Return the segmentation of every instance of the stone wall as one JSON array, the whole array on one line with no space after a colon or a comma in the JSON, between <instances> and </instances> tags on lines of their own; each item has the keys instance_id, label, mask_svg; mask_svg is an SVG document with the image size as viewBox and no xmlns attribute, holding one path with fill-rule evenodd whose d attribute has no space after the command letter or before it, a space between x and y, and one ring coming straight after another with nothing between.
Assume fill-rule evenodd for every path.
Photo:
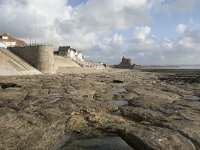
<instances>
[{"instance_id":1,"label":"stone wall","mask_svg":"<svg viewBox=\"0 0 200 150\"><path fill-rule=\"evenodd\" d=\"M26 61L34 67L41 71L43 73L54 73L55 71L55 67L54 69L55 63L53 53L53 46L49 45L36 45L38 46L33 46L17 47L13 47L9 48L11 52L12 52L20 57Z\"/></svg>"},{"instance_id":2,"label":"stone wall","mask_svg":"<svg viewBox=\"0 0 200 150\"><path fill-rule=\"evenodd\" d=\"M105 67L102 63L98 63L90 61L80 61L79 59L75 59L77 60L73 60L82 67L87 68L95 69L96 70L100 70L105 69Z\"/></svg>"},{"instance_id":3,"label":"stone wall","mask_svg":"<svg viewBox=\"0 0 200 150\"><path fill-rule=\"evenodd\" d=\"M37 69L30 65L21 58L14 54L10 51L8 49L0 48L0 76L6 76L23 75L34 75L41 74L41 72L37 70Z\"/></svg>"}]
</instances>

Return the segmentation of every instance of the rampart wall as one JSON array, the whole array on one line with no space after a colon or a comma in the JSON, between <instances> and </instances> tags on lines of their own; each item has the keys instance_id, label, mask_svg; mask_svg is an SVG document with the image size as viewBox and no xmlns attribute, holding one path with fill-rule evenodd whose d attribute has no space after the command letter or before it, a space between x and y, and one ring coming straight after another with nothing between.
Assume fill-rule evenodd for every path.
<instances>
[{"instance_id":1,"label":"rampart wall","mask_svg":"<svg viewBox=\"0 0 200 150\"><path fill-rule=\"evenodd\" d=\"M34 67L41 71L43 73L53 73L55 72L54 65L55 67L55 63L53 53L53 46L49 45L38 45L36 46L17 47L13 47L9 48L11 51L12 52L20 57L26 61Z\"/></svg>"}]
</instances>

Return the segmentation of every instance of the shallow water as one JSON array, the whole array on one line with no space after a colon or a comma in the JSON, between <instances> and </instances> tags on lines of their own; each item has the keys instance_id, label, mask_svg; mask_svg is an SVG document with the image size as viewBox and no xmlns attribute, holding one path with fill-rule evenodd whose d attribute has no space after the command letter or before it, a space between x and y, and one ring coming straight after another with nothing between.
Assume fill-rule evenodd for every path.
<instances>
[{"instance_id":1,"label":"shallow water","mask_svg":"<svg viewBox=\"0 0 200 150\"><path fill-rule=\"evenodd\" d=\"M178 69L176 70L181 69L191 69L200 70L200 65L180 65L178 66L179 65L175 66L177 65L172 66L174 65L168 66L164 66L166 65L161 66L163 65L154 66L148 65L150 66L141 66L140 70L141 69Z\"/></svg>"},{"instance_id":2,"label":"shallow water","mask_svg":"<svg viewBox=\"0 0 200 150\"><path fill-rule=\"evenodd\" d=\"M116 90L115 89L115 93L120 93L120 94L124 93L128 93L128 92L125 88L121 88Z\"/></svg>"},{"instance_id":3,"label":"shallow water","mask_svg":"<svg viewBox=\"0 0 200 150\"><path fill-rule=\"evenodd\" d=\"M120 107L126 105L128 105L128 101L126 100L111 100L107 102L110 104L112 104L118 106L118 110L112 112L111 114L114 115L120 115L121 117L121 112L119 108Z\"/></svg>"},{"instance_id":4,"label":"shallow water","mask_svg":"<svg viewBox=\"0 0 200 150\"><path fill-rule=\"evenodd\" d=\"M195 101L200 101L200 98L196 96L194 96L187 98L187 99Z\"/></svg>"},{"instance_id":5,"label":"shallow water","mask_svg":"<svg viewBox=\"0 0 200 150\"><path fill-rule=\"evenodd\" d=\"M108 101L109 104L113 104L119 107L124 105L128 105L128 101L126 100L112 100Z\"/></svg>"},{"instance_id":6,"label":"shallow water","mask_svg":"<svg viewBox=\"0 0 200 150\"><path fill-rule=\"evenodd\" d=\"M52 150L133 150L133 148L129 146L126 142L119 137L117 136L110 136L106 135L96 136L88 136L77 134L73 134L75 135L67 136L58 144L51 149Z\"/></svg>"},{"instance_id":7,"label":"shallow water","mask_svg":"<svg viewBox=\"0 0 200 150\"><path fill-rule=\"evenodd\" d=\"M121 116L122 115L120 109L118 109L118 110L111 113L113 115L117 115Z\"/></svg>"}]
</instances>

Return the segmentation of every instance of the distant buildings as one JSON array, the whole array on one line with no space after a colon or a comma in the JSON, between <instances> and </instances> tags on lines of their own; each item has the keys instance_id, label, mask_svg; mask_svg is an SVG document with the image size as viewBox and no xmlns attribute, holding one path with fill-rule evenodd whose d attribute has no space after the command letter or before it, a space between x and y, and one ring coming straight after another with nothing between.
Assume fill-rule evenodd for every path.
<instances>
[{"instance_id":1,"label":"distant buildings","mask_svg":"<svg viewBox=\"0 0 200 150\"><path fill-rule=\"evenodd\" d=\"M27 46L27 45L24 41L17 39L13 37L8 33L2 33L4 34L0 35L0 47L6 48L9 47L16 47L16 46L20 47Z\"/></svg>"},{"instance_id":2,"label":"distant buildings","mask_svg":"<svg viewBox=\"0 0 200 150\"><path fill-rule=\"evenodd\" d=\"M70 58L74 60L84 61L83 56L81 52L76 50L72 48L69 47L71 46L60 46L58 50L59 51L53 52L56 54L61 56Z\"/></svg>"}]
</instances>

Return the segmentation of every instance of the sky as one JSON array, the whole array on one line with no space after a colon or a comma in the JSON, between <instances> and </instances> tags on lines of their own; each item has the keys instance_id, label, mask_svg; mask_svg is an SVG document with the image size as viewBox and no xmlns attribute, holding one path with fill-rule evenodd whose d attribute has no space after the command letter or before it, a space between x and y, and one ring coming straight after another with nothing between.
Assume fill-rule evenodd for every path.
<instances>
[{"instance_id":1,"label":"sky","mask_svg":"<svg viewBox=\"0 0 200 150\"><path fill-rule=\"evenodd\" d=\"M31 37L33 40L36 36L38 44L52 44L55 51L60 46L66 46L68 45L81 51L86 58L90 60L112 64L118 64L123 56L129 58L133 59L136 64L145 65L169 65L192 64L200 64L200 0L0 0L0 33L6 32L29 43Z\"/></svg>"}]
</instances>

